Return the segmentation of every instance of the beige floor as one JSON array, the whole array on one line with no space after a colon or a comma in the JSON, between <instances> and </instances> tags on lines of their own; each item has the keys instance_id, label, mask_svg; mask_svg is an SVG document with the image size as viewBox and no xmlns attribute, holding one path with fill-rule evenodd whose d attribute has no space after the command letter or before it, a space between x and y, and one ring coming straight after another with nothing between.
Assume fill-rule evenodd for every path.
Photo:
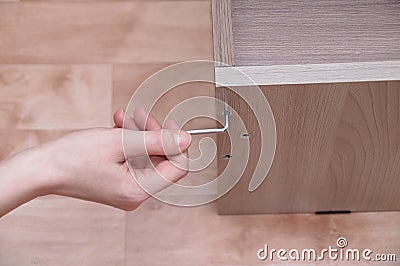
<instances>
[{"instance_id":1,"label":"beige floor","mask_svg":"<svg viewBox=\"0 0 400 266\"><path fill-rule=\"evenodd\" d=\"M163 67L183 60L212 58L210 0L187 1L183 0L123 1L101 0L34 0L8 1L0 0L0 140L0 159L81 128L112 125L112 112L126 106L133 92L145 78ZM215 204L194 208L178 208L150 200L133 213L127 213L108 207L63 197L49 196L30 202L0 220L0 266L31 265L270 265L279 262L259 261L255 253L266 244L273 248L310 248L321 249L330 245L335 246L336 239L341 236L346 237L351 248L369 248L382 253L396 253L400 260L400 212L316 216L312 214L288 215L218 216ZM164 98L156 115L160 117L178 101L196 95L213 95L213 86L196 84L188 86ZM206 171L190 175L184 182L194 183L216 177L215 161ZM206 120L195 122L196 126L215 125ZM325 265L342 265L342 262L324 261ZM190 152L196 154L196 144ZM398 265L398 263L380 263L386 265Z\"/></svg>"}]
</instances>

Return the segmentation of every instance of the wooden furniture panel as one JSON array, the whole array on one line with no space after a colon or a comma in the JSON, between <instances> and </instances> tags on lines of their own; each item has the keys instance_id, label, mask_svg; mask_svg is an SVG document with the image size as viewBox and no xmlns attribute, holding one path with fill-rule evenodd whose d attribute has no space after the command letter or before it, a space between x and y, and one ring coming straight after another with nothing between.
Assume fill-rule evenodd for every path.
<instances>
[{"instance_id":1,"label":"wooden furniture panel","mask_svg":"<svg viewBox=\"0 0 400 266\"><path fill-rule=\"evenodd\" d=\"M195 59L211 59L212 52L210 6L208 1L105 1L94 2L36 2L2 3L0 10L0 62L5 63L129 63L171 62Z\"/></svg>"},{"instance_id":2,"label":"wooden furniture panel","mask_svg":"<svg viewBox=\"0 0 400 266\"><path fill-rule=\"evenodd\" d=\"M331 84L263 86L262 91L268 99L275 117L277 132L277 147L272 167L264 183L254 192L248 192L248 183L256 165L259 152L259 131L257 123L250 110L237 96L230 94L228 98L231 106L239 112L247 124L252 150L248 167L243 177L236 187L220 200L219 211L223 214L248 213L308 212L344 210L357 211L400 210L400 197L398 191L400 184L400 154L399 150L400 136L400 82L370 82L368 83L337 83ZM218 145L220 147L219 158L229 150L227 135L220 135ZM226 164L220 159L220 173ZM235 120L230 125L235 127ZM226 90L221 87L216 90Z\"/></svg>"},{"instance_id":3,"label":"wooden furniture panel","mask_svg":"<svg viewBox=\"0 0 400 266\"><path fill-rule=\"evenodd\" d=\"M400 185L400 82L380 82L358 83L352 85L348 92L337 133L329 167L328 174L330 180L335 180L335 196L332 206L336 209L379 210L400 210L400 195L399 191Z\"/></svg>"},{"instance_id":4,"label":"wooden furniture panel","mask_svg":"<svg viewBox=\"0 0 400 266\"><path fill-rule=\"evenodd\" d=\"M400 60L400 2L396 0L358 0L354 1L336 0L312 0L292 1L270 0L232 0L232 19L234 42L235 65L240 66L258 65L258 66L331 63Z\"/></svg>"},{"instance_id":5,"label":"wooden furniture panel","mask_svg":"<svg viewBox=\"0 0 400 266\"><path fill-rule=\"evenodd\" d=\"M321 187L325 182L328 187L332 184L324 174L328 166L330 150L334 141L336 128L340 119L341 111L347 92L348 84L327 84L323 85L301 85L293 86L261 87L269 102L275 118L277 134L277 146L273 163L267 178L259 188L252 193L248 192L248 184L257 162L260 148L259 143L260 139L258 125L248 106L235 95L228 95L229 103L242 117L247 124L247 130L250 135L251 151L248 167L243 177L239 182L220 202L220 213L232 213L289 212L293 211L302 212L312 209L316 209L321 200L316 200L320 195L315 186L315 181L319 180ZM218 146L223 149L227 140L221 137L221 141ZM327 195L325 202L329 202L331 198ZM231 126L235 128L235 121L232 121Z\"/></svg>"},{"instance_id":6,"label":"wooden furniture panel","mask_svg":"<svg viewBox=\"0 0 400 266\"><path fill-rule=\"evenodd\" d=\"M342 82L354 82L377 81L400 80L400 61L379 61L377 62L365 62L343 63L293 65L256 66L220 67L215 67L216 80L217 84L223 84L226 86L251 86L255 84L262 85L301 84L335 83ZM243 74L247 75L249 79L243 79Z\"/></svg>"},{"instance_id":7,"label":"wooden furniture panel","mask_svg":"<svg viewBox=\"0 0 400 266\"><path fill-rule=\"evenodd\" d=\"M248 166L244 175L236 187L220 200L218 212L226 214L291 212L400 210L399 174L400 104L399 96L400 90L400 5L398 1L387 0L381 1L372 0L346 1L342 0L290 1L263 0L259 1L227 0L221 4L213 3L213 11L215 58L235 66L216 65L217 96L223 100L222 94L229 94L228 101L247 123L252 149ZM226 91L222 86L230 86L244 90L255 90L254 84L259 85L269 102L276 120L277 146L274 162L266 180L255 192L248 192L248 185L258 159L260 134L255 118L250 109L238 96ZM235 143L228 143L226 135L221 134L218 139L219 147L219 172L223 171L227 161L222 158ZM245 80L237 69L251 78ZM236 121L232 121L231 126L235 126ZM223 24L219 21L230 21Z\"/></svg>"},{"instance_id":8,"label":"wooden furniture panel","mask_svg":"<svg viewBox=\"0 0 400 266\"><path fill-rule=\"evenodd\" d=\"M232 20L231 16L232 12L231 7L231 0L221 0L219 1L212 1L213 32L214 48L214 60L225 64L232 65L234 64L233 39L232 24Z\"/></svg>"}]
</instances>

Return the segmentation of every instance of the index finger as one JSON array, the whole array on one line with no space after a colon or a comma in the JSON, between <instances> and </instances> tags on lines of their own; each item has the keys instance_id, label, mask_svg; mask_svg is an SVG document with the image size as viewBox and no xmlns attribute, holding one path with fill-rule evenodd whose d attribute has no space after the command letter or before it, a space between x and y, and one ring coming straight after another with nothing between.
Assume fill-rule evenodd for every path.
<instances>
[{"instance_id":1,"label":"index finger","mask_svg":"<svg viewBox=\"0 0 400 266\"><path fill-rule=\"evenodd\" d=\"M125 157L128 159L136 156L149 155L160 155L160 156L180 154L182 150L187 150L190 144L191 140L190 134L184 131L170 129L166 129L151 131L135 131L123 129L123 146Z\"/></svg>"}]
</instances>

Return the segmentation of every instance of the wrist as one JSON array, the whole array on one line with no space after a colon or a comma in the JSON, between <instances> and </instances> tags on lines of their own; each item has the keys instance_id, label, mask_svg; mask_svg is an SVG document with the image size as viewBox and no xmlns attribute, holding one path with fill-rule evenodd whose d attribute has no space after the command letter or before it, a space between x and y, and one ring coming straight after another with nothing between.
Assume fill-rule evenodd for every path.
<instances>
[{"instance_id":1,"label":"wrist","mask_svg":"<svg viewBox=\"0 0 400 266\"><path fill-rule=\"evenodd\" d=\"M27 160L33 165L30 169L28 175L32 182L33 193L36 197L43 196L51 194L61 186L61 175L58 170L55 163L56 159L56 155L52 150L51 145L46 144L30 150L30 154L27 154L28 158Z\"/></svg>"},{"instance_id":2,"label":"wrist","mask_svg":"<svg viewBox=\"0 0 400 266\"><path fill-rule=\"evenodd\" d=\"M46 182L47 177L39 172L39 168L42 163L40 162L41 156L34 148L23 152L5 160L0 162L0 217L21 205L37 197L48 194Z\"/></svg>"},{"instance_id":3,"label":"wrist","mask_svg":"<svg viewBox=\"0 0 400 266\"><path fill-rule=\"evenodd\" d=\"M6 163L10 172L9 177L13 179L16 187L22 187L26 195L30 195L30 200L40 196L44 196L52 193L52 192L59 184L58 178L52 162L52 155L47 147L43 146L38 146L18 154L8 159Z\"/></svg>"}]
</instances>

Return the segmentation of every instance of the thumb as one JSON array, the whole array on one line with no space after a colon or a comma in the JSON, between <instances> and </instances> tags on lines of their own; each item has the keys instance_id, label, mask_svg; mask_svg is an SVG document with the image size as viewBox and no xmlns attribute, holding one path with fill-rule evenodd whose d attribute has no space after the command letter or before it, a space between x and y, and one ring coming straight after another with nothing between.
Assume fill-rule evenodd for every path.
<instances>
[{"instance_id":1,"label":"thumb","mask_svg":"<svg viewBox=\"0 0 400 266\"><path fill-rule=\"evenodd\" d=\"M187 150L191 142L191 138L190 134L184 131L168 129L163 129L151 131L135 131L124 129L123 132L123 144L125 156L128 158L136 156L149 155L157 155L161 156L168 155L174 155L179 154L183 151Z\"/></svg>"}]
</instances>

